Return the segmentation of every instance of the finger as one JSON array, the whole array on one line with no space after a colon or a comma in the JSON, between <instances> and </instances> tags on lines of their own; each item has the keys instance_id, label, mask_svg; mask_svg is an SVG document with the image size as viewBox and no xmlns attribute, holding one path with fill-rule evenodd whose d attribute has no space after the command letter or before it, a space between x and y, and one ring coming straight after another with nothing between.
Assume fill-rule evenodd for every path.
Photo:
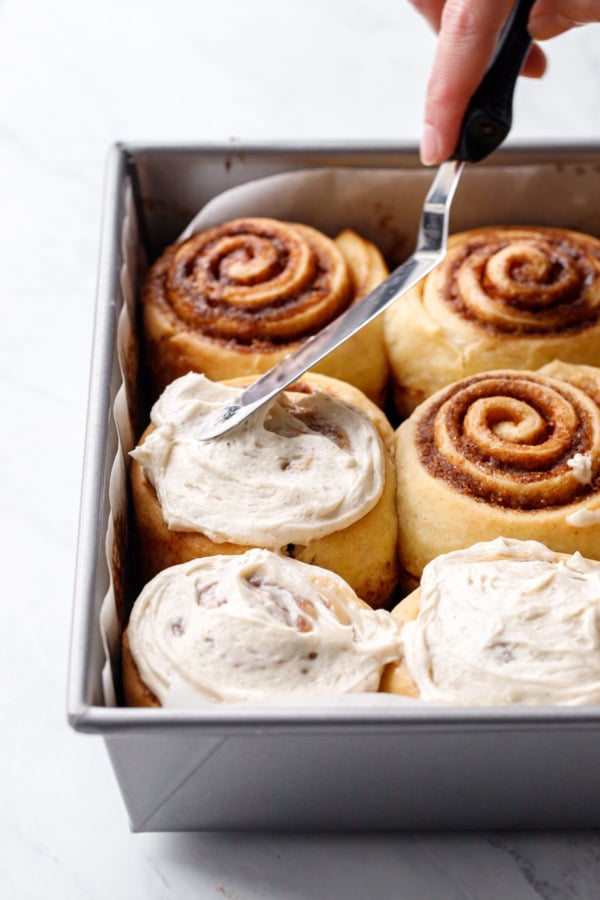
<instances>
[{"instance_id":1,"label":"finger","mask_svg":"<svg viewBox=\"0 0 600 900\"><path fill-rule=\"evenodd\" d=\"M481 80L492 56L503 24L512 6L512 0L498 0L490 4L479 4L471 0L447 0L442 12L439 37L427 91L425 109L425 122L421 145L421 159L426 164L437 164L448 158L456 147L462 120L470 98Z\"/></svg>"},{"instance_id":2,"label":"finger","mask_svg":"<svg viewBox=\"0 0 600 900\"><path fill-rule=\"evenodd\" d=\"M580 25L595 22L600 22L600 0L548 0L537 0L532 9L529 21L529 32L534 40L544 40L554 37Z\"/></svg>"},{"instance_id":3,"label":"finger","mask_svg":"<svg viewBox=\"0 0 600 900\"><path fill-rule=\"evenodd\" d=\"M521 74L531 78L539 78L543 76L547 68L547 59L545 53L537 44L533 43L531 46L522 68Z\"/></svg>"},{"instance_id":4,"label":"finger","mask_svg":"<svg viewBox=\"0 0 600 900\"><path fill-rule=\"evenodd\" d=\"M426 20L436 33L439 31L440 27L442 12L445 0L408 0L411 4Z\"/></svg>"}]
</instances>

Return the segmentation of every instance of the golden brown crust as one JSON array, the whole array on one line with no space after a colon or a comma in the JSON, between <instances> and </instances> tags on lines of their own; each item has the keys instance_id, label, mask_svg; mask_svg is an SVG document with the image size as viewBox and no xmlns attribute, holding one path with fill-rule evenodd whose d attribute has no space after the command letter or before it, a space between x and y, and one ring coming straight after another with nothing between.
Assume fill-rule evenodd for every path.
<instances>
[{"instance_id":1,"label":"golden brown crust","mask_svg":"<svg viewBox=\"0 0 600 900\"><path fill-rule=\"evenodd\" d=\"M361 519L346 528L303 545L289 545L284 549L291 557L334 571L346 580L360 597L374 608L387 605L395 590L398 580L396 503L395 494L396 481L393 460L394 433L390 424L381 410L352 385L310 372L291 388L295 391L308 392L322 390L353 405L369 417L377 429L385 449L385 479L383 493L376 505ZM191 559L218 554L241 554L249 547L232 543L215 543L204 534L169 530L162 516L159 502L153 487L145 477L141 465L134 459L131 470L132 493L143 581L147 581L162 569ZM240 386L251 382L251 378L230 379L227 383ZM142 437L140 443L145 439L148 429Z\"/></svg>"},{"instance_id":2,"label":"golden brown crust","mask_svg":"<svg viewBox=\"0 0 600 900\"><path fill-rule=\"evenodd\" d=\"M401 565L417 580L425 564L438 555L501 536L538 540L557 552L573 553L578 550L591 559L600 559L600 521L582 526L567 519L580 509L592 509L600 505L600 408L582 386L594 384L597 395L600 388L600 369L557 364L535 372L499 370L468 377L440 391L423 404L396 431L396 465L398 484L399 548ZM581 456L590 462L589 480L578 476L572 463Z\"/></svg>"},{"instance_id":3,"label":"golden brown crust","mask_svg":"<svg viewBox=\"0 0 600 900\"><path fill-rule=\"evenodd\" d=\"M133 707L160 707L161 705L157 698L147 687L142 680L132 654L128 638L127 631L124 632L122 640L122 680L125 705Z\"/></svg>"},{"instance_id":4,"label":"golden brown crust","mask_svg":"<svg viewBox=\"0 0 600 900\"><path fill-rule=\"evenodd\" d=\"M415 698L420 696L419 689L411 677L407 665L402 657L398 661L388 664L384 670L379 688L380 692L399 694ZM416 619L419 611L420 593L418 588L405 598L392 610L392 614L401 625Z\"/></svg>"},{"instance_id":5,"label":"golden brown crust","mask_svg":"<svg viewBox=\"0 0 600 900\"><path fill-rule=\"evenodd\" d=\"M574 231L552 228L488 227L451 235L447 257L429 276L384 314L385 341L391 364L394 395L399 414L408 416L418 404L445 385L474 373L499 368L536 369L556 358L575 363L596 364L600 361L600 240Z\"/></svg>"},{"instance_id":6,"label":"golden brown crust","mask_svg":"<svg viewBox=\"0 0 600 900\"><path fill-rule=\"evenodd\" d=\"M334 241L308 226L261 218L248 218L228 222L166 249L150 270L142 295L143 323L147 363L155 394L159 394L170 381L190 371L204 372L212 381L265 372L300 344L303 339L321 329L385 278L389 272L378 249L352 232L346 230ZM356 384L377 403L384 402L389 371L383 345L382 323L377 320L328 357L320 370Z\"/></svg>"}]
</instances>

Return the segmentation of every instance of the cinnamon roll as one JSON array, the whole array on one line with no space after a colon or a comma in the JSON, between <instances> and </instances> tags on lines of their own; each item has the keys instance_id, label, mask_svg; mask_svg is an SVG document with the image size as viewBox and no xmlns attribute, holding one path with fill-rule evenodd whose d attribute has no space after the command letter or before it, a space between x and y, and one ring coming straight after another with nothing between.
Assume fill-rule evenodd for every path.
<instances>
[{"instance_id":1,"label":"cinnamon roll","mask_svg":"<svg viewBox=\"0 0 600 900\"><path fill-rule=\"evenodd\" d=\"M468 377L434 394L398 427L396 435L396 464L398 485L399 547L401 565L413 581L405 581L408 586L416 584L425 565L436 556L500 536L541 541L555 551L572 553L578 550L588 558L600 558L600 369L556 362L537 371L497 370Z\"/></svg>"},{"instance_id":2,"label":"cinnamon roll","mask_svg":"<svg viewBox=\"0 0 600 900\"><path fill-rule=\"evenodd\" d=\"M556 358L568 362L596 365L600 363L600 241L588 235L557 228L489 227L451 235L447 257L430 275L384 314L384 335L390 363L395 404L402 417L409 414L423 400L446 385L474 373L497 368L536 369Z\"/></svg>"},{"instance_id":3,"label":"cinnamon roll","mask_svg":"<svg viewBox=\"0 0 600 900\"><path fill-rule=\"evenodd\" d=\"M259 376L363 297L389 274L378 248L348 229L333 240L310 226L264 218L237 219L199 233L166 249L150 270L142 294L143 326L147 365L156 396L170 381L190 371L205 373L210 380L223 380L248 374ZM386 397L389 370L383 343L383 323L377 319L318 364L317 370L353 383L381 406Z\"/></svg>"},{"instance_id":4,"label":"cinnamon roll","mask_svg":"<svg viewBox=\"0 0 600 900\"><path fill-rule=\"evenodd\" d=\"M354 387L326 376L310 374L230 433L210 441L199 441L194 434L204 417L236 399L249 378L218 384L195 372L171 382L152 409L151 423L134 452L131 472L133 501L145 581L162 568L201 556L240 553L251 547L263 547L336 572L371 606L385 606L397 584L397 528L393 461L393 431L383 412Z\"/></svg>"},{"instance_id":5,"label":"cinnamon roll","mask_svg":"<svg viewBox=\"0 0 600 900\"><path fill-rule=\"evenodd\" d=\"M239 556L219 555L191 561L162 571L143 589L133 608L123 641L123 679L125 702L132 706L194 706L202 703L248 701L281 697L331 695L377 691L384 667L399 655L399 629L389 612L372 610L335 574L266 550L252 549Z\"/></svg>"},{"instance_id":6,"label":"cinnamon roll","mask_svg":"<svg viewBox=\"0 0 600 900\"><path fill-rule=\"evenodd\" d=\"M418 697L429 702L460 705L580 705L600 703L600 563L576 554L555 553L539 542L499 538L441 556L426 565L419 588L391 612L401 626L402 658L386 668L381 686L384 691Z\"/></svg>"}]
</instances>

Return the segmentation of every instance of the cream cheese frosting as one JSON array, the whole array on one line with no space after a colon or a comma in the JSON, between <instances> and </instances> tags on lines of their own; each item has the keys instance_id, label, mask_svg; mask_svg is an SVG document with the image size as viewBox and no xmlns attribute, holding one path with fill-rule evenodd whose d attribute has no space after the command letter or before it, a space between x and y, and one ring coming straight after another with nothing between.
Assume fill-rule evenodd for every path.
<instances>
[{"instance_id":1,"label":"cream cheese frosting","mask_svg":"<svg viewBox=\"0 0 600 900\"><path fill-rule=\"evenodd\" d=\"M593 461L590 454L586 454L576 453L571 459L567 460L567 464L572 470L577 480L582 484L586 485L591 483L593 479Z\"/></svg>"},{"instance_id":2,"label":"cream cheese frosting","mask_svg":"<svg viewBox=\"0 0 600 900\"><path fill-rule=\"evenodd\" d=\"M194 560L162 571L146 585L134 605L127 630L130 649L142 680L164 706L193 705L208 702L234 702L288 695L333 695L377 690L384 665L399 657L400 629L389 612L370 610L338 575L265 549L251 549L240 555L220 555Z\"/></svg>"},{"instance_id":3,"label":"cream cheese frosting","mask_svg":"<svg viewBox=\"0 0 600 900\"><path fill-rule=\"evenodd\" d=\"M191 373L170 384L153 407L150 420L155 427L132 453L155 489L166 525L172 530L204 532L212 541L265 546L276 551L289 543L305 543L346 527L364 516L376 504L383 491L385 475L384 451L378 432L368 416L349 404L318 390L308 394L280 395L275 401L252 416L232 433L210 441L199 441L194 435L204 417L235 401L242 389L210 381L202 375Z\"/></svg>"},{"instance_id":4,"label":"cream cheese frosting","mask_svg":"<svg viewBox=\"0 0 600 900\"><path fill-rule=\"evenodd\" d=\"M584 559L578 552L572 556L555 553L539 542L501 538L438 557L425 567L421 583L418 617L403 627L403 647L407 666L423 700L461 705L556 704L579 705L600 703L600 563Z\"/></svg>"},{"instance_id":5,"label":"cream cheese frosting","mask_svg":"<svg viewBox=\"0 0 600 900\"><path fill-rule=\"evenodd\" d=\"M596 509L589 509L584 507L566 516L565 519L568 524L578 528L594 526L600 523L600 510Z\"/></svg>"}]
</instances>

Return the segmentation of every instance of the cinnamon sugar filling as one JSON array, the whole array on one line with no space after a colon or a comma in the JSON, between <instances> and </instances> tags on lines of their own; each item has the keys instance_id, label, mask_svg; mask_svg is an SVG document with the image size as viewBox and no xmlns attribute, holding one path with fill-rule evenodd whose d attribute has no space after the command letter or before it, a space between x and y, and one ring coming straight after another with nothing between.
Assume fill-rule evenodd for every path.
<instances>
[{"instance_id":1,"label":"cinnamon sugar filling","mask_svg":"<svg viewBox=\"0 0 600 900\"><path fill-rule=\"evenodd\" d=\"M147 281L146 298L158 304L191 331L198 331L215 340L238 342L242 345L269 345L302 338L333 320L353 301L352 285L345 259L333 241L309 227L263 219L235 220L194 236L178 245L169 248L155 264Z\"/></svg>"},{"instance_id":2,"label":"cinnamon sugar filling","mask_svg":"<svg viewBox=\"0 0 600 900\"><path fill-rule=\"evenodd\" d=\"M569 462L576 455L589 453L598 440L600 412L591 398L561 382L517 373L491 374L485 373L465 380L449 388L431 405L417 425L416 442L420 461L432 477L443 481L455 490L494 505L518 509L540 509L575 502L594 492L597 474L596 470L589 484L583 484L575 476Z\"/></svg>"},{"instance_id":3,"label":"cinnamon sugar filling","mask_svg":"<svg viewBox=\"0 0 600 900\"><path fill-rule=\"evenodd\" d=\"M483 237L469 241L449 256L447 261L440 266L439 290L443 301L458 315L486 329L508 334L547 335L552 332L573 333L588 328L600 320L600 243L573 236L566 238L559 232L517 229L512 236L510 229L491 230Z\"/></svg>"}]
</instances>

